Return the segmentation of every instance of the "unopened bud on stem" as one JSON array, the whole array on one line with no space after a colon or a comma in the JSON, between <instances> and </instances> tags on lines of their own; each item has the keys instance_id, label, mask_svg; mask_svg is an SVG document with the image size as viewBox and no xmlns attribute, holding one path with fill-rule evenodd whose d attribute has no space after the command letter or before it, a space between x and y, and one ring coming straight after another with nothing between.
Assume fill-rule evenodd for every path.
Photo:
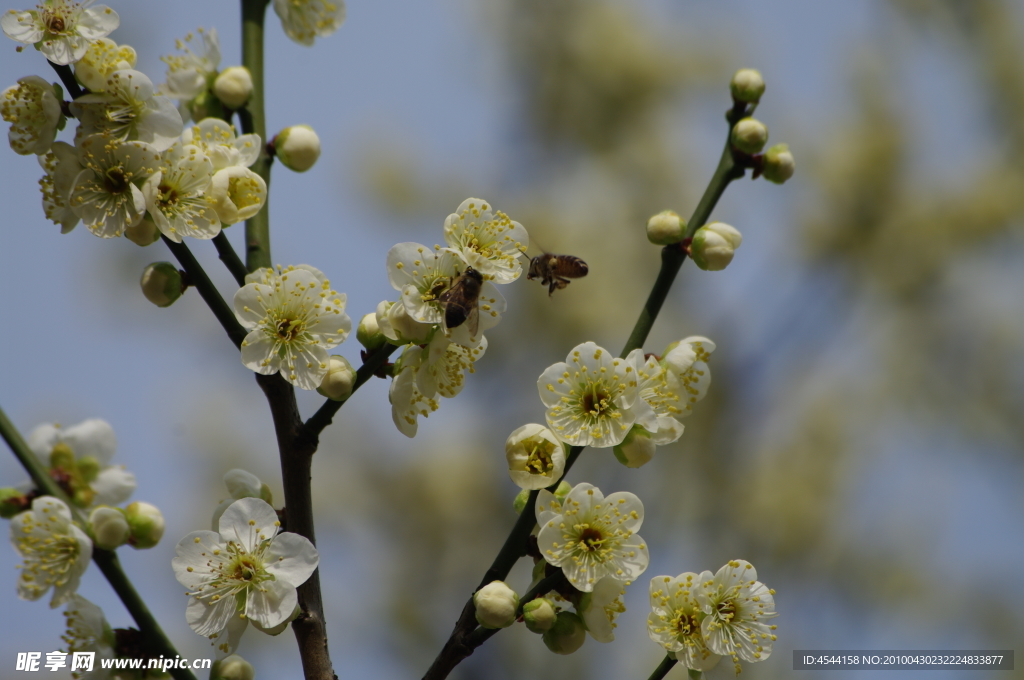
<instances>
[{"instance_id":1,"label":"unopened bud on stem","mask_svg":"<svg viewBox=\"0 0 1024 680\"><path fill-rule=\"evenodd\" d=\"M502 581L493 581L474 594L473 599L478 623L485 628L503 628L512 625L516 619L516 613L519 603L519 596Z\"/></svg>"},{"instance_id":2,"label":"unopened bud on stem","mask_svg":"<svg viewBox=\"0 0 1024 680\"><path fill-rule=\"evenodd\" d=\"M739 70L734 74L730 83L730 88L732 96L735 101L747 103L758 103L765 90L765 84L760 72L754 69L745 68Z\"/></svg>"},{"instance_id":3,"label":"unopened bud on stem","mask_svg":"<svg viewBox=\"0 0 1024 680\"><path fill-rule=\"evenodd\" d=\"M690 255L696 265L700 268L707 271L718 271L723 269L732 261L735 249L739 247L742 241L741 233L731 226L721 222L714 222L698 229L693 238L690 248Z\"/></svg>"},{"instance_id":4,"label":"unopened bud on stem","mask_svg":"<svg viewBox=\"0 0 1024 680\"><path fill-rule=\"evenodd\" d=\"M253 82L249 70L243 66L233 66L225 69L219 73L214 82L213 87L214 93L223 105L232 110L237 110L247 103L253 91Z\"/></svg>"},{"instance_id":5,"label":"unopened bud on stem","mask_svg":"<svg viewBox=\"0 0 1024 680\"><path fill-rule=\"evenodd\" d=\"M181 274L175 266L168 262L157 262L146 266L140 281L143 293L148 300L159 307L167 307L180 298L185 289Z\"/></svg>"},{"instance_id":6,"label":"unopened bud on stem","mask_svg":"<svg viewBox=\"0 0 1024 680\"><path fill-rule=\"evenodd\" d=\"M320 141L313 128L307 125L296 125L284 129L273 139L274 152L284 165L295 172L304 172L313 167L319 157L321 150Z\"/></svg>"},{"instance_id":7,"label":"unopened bud on stem","mask_svg":"<svg viewBox=\"0 0 1024 680\"><path fill-rule=\"evenodd\" d=\"M740 151L749 154L757 154L763 149L768 139L768 130L765 124L751 117L746 117L737 122L733 128L731 138L733 146Z\"/></svg>"},{"instance_id":8,"label":"unopened bud on stem","mask_svg":"<svg viewBox=\"0 0 1024 680\"><path fill-rule=\"evenodd\" d=\"M683 240L686 229L686 221L673 211L667 210L651 217L647 224L647 236L650 242L657 245L669 245L677 243Z\"/></svg>"},{"instance_id":9,"label":"unopened bud on stem","mask_svg":"<svg viewBox=\"0 0 1024 680\"><path fill-rule=\"evenodd\" d=\"M768 150L764 155L764 165L762 173L765 179L778 184L782 184L787 180L792 177L795 171L795 162L792 154L789 149L788 145L783 143L772 146Z\"/></svg>"}]
</instances>

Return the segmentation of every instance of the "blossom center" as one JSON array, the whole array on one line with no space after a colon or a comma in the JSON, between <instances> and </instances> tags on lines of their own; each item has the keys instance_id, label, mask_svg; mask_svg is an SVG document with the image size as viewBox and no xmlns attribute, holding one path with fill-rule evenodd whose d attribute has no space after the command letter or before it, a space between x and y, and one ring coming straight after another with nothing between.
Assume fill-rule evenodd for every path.
<instances>
[{"instance_id":1,"label":"blossom center","mask_svg":"<svg viewBox=\"0 0 1024 680\"><path fill-rule=\"evenodd\" d=\"M128 180L127 175L123 167L117 166L109 169L104 173L104 187L107 192L111 194L120 194L126 191L130 183Z\"/></svg>"},{"instance_id":2,"label":"blossom center","mask_svg":"<svg viewBox=\"0 0 1024 680\"><path fill-rule=\"evenodd\" d=\"M735 603L731 600L727 600L717 604L717 610L719 619L727 623L732 621L736 614L736 610Z\"/></svg>"},{"instance_id":3,"label":"blossom center","mask_svg":"<svg viewBox=\"0 0 1024 680\"><path fill-rule=\"evenodd\" d=\"M611 407L611 396L603 385L592 384L584 393L579 401L582 409L585 413L595 417L599 417L605 414Z\"/></svg>"},{"instance_id":4,"label":"blossom center","mask_svg":"<svg viewBox=\"0 0 1024 680\"><path fill-rule=\"evenodd\" d=\"M161 183L158 187L160 204L167 207L171 207L175 205L179 202L179 196L177 188L167 183Z\"/></svg>"},{"instance_id":5,"label":"blossom center","mask_svg":"<svg viewBox=\"0 0 1024 680\"><path fill-rule=\"evenodd\" d=\"M587 552L593 552L602 548L605 539L600 531L592 527L588 526L583 529L579 536L578 542L580 547Z\"/></svg>"},{"instance_id":6,"label":"blossom center","mask_svg":"<svg viewBox=\"0 0 1024 680\"><path fill-rule=\"evenodd\" d=\"M64 16L56 9L48 9L43 12L43 23L46 27L48 32L55 34L63 33L66 28L66 24Z\"/></svg>"},{"instance_id":7,"label":"blossom center","mask_svg":"<svg viewBox=\"0 0 1024 680\"><path fill-rule=\"evenodd\" d=\"M554 466L552 458L552 453L553 445L545 440L537 442L529 442L525 445L529 454L526 464L526 469L532 474L546 475L550 473Z\"/></svg>"},{"instance_id":8,"label":"blossom center","mask_svg":"<svg viewBox=\"0 0 1024 680\"><path fill-rule=\"evenodd\" d=\"M284 319L277 323L276 327L277 333L277 337L284 342L291 342L295 340L301 335L304 324L302 320Z\"/></svg>"}]
</instances>

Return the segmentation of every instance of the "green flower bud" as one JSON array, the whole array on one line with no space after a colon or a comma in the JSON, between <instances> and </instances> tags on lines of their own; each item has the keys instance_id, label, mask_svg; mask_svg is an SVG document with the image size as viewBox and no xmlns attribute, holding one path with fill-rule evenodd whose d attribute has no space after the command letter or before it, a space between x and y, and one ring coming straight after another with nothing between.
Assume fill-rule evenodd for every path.
<instances>
[{"instance_id":1,"label":"green flower bud","mask_svg":"<svg viewBox=\"0 0 1024 680\"><path fill-rule=\"evenodd\" d=\"M563 502L568 495L571 490L572 490L573 486L564 480L559 483L559 484L554 493L554 495L559 502Z\"/></svg>"},{"instance_id":2,"label":"green flower bud","mask_svg":"<svg viewBox=\"0 0 1024 680\"><path fill-rule=\"evenodd\" d=\"M531 632L542 634L551 629L555 624L557 613L551 601L545 598L537 598L525 604L523 608L523 618L526 626Z\"/></svg>"},{"instance_id":3,"label":"green flower bud","mask_svg":"<svg viewBox=\"0 0 1024 680\"><path fill-rule=\"evenodd\" d=\"M30 506L24 493L17 489L16 488L0 488L0 518L10 519L21 512L28 510Z\"/></svg>"},{"instance_id":4,"label":"green flower bud","mask_svg":"<svg viewBox=\"0 0 1024 680\"><path fill-rule=\"evenodd\" d=\"M139 549L152 548L158 543L164 532L165 524L162 514L159 509L152 505L144 502L134 502L125 508L124 513L130 529L130 537L128 541L133 547Z\"/></svg>"},{"instance_id":5,"label":"green flower bud","mask_svg":"<svg viewBox=\"0 0 1024 680\"><path fill-rule=\"evenodd\" d=\"M735 101L749 103L758 103L765 90L765 84L760 72L754 69L745 68L739 70L734 74L730 83L730 88L732 96Z\"/></svg>"},{"instance_id":6,"label":"green flower bud","mask_svg":"<svg viewBox=\"0 0 1024 680\"><path fill-rule=\"evenodd\" d=\"M193 121L200 121L209 117L227 120L226 110L220 101L210 90L205 90L188 103L190 115Z\"/></svg>"},{"instance_id":7,"label":"green flower bud","mask_svg":"<svg viewBox=\"0 0 1024 680\"><path fill-rule=\"evenodd\" d=\"M312 168L319 157L321 151L319 138L311 127L307 125L296 125L286 128L278 133L272 143L277 156L285 166L297 172L304 172Z\"/></svg>"},{"instance_id":8,"label":"green flower bud","mask_svg":"<svg viewBox=\"0 0 1024 680\"><path fill-rule=\"evenodd\" d=\"M128 522L120 509L104 506L99 506L91 511L88 522L88 529L96 546L103 549L112 550L126 543L129 539L130 531Z\"/></svg>"},{"instance_id":9,"label":"green flower bud","mask_svg":"<svg viewBox=\"0 0 1024 680\"><path fill-rule=\"evenodd\" d=\"M253 666L240 656L235 653L220 660L215 661L212 665L210 673L210 680L254 680L255 676L255 672Z\"/></svg>"},{"instance_id":10,"label":"green flower bud","mask_svg":"<svg viewBox=\"0 0 1024 680\"><path fill-rule=\"evenodd\" d=\"M656 444L652 441L649 431L638 425L634 425L620 444L615 446L613 450L617 460L628 468L639 468L651 460L656 450Z\"/></svg>"},{"instance_id":11,"label":"green flower bud","mask_svg":"<svg viewBox=\"0 0 1024 680\"><path fill-rule=\"evenodd\" d=\"M768 130L766 125L751 117L741 119L734 125L731 135L732 145L737 149L748 154L757 154L763 149L768 139Z\"/></svg>"},{"instance_id":12,"label":"green flower bud","mask_svg":"<svg viewBox=\"0 0 1024 680\"><path fill-rule=\"evenodd\" d=\"M518 595L502 581L493 581L474 593L473 599L478 623L485 628L502 628L510 626L515 622L519 599Z\"/></svg>"},{"instance_id":13,"label":"green flower bud","mask_svg":"<svg viewBox=\"0 0 1024 680\"><path fill-rule=\"evenodd\" d=\"M357 328L357 339L367 350L372 351L377 349L384 345L387 340L381 331L377 321L377 316L374 312L363 316Z\"/></svg>"},{"instance_id":14,"label":"green flower bud","mask_svg":"<svg viewBox=\"0 0 1024 680\"><path fill-rule=\"evenodd\" d=\"M213 84L213 92L224 106L232 110L237 110L247 103L253 91L253 82L249 70L243 66L235 66L227 68L218 74Z\"/></svg>"},{"instance_id":15,"label":"green flower bud","mask_svg":"<svg viewBox=\"0 0 1024 680\"><path fill-rule=\"evenodd\" d=\"M147 216L138 222L136 225L125 228L124 233L127 238L134 243L142 247L150 245L154 243L160 239L161 234L155 223Z\"/></svg>"},{"instance_id":16,"label":"green flower bud","mask_svg":"<svg viewBox=\"0 0 1024 680\"><path fill-rule=\"evenodd\" d=\"M717 271L723 269L733 260L734 250L740 246L742 237L738 230L724 223L714 222L698 229L693 238L690 248L690 253L694 262L699 268L709 271Z\"/></svg>"},{"instance_id":17,"label":"green flower bud","mask_svg":"<svg viewBox=\"0 0 1024 680\"><path fill-rule=\"evenodd\" d=\"M795 162L787 144L782 143L770 147L764 155L764 165L762 173L765 179L778 184L782 184L787 180L792 177L795 171Z\"/></svg>"},{"instance_id":18,"label":"green flower bud","mask_svg":"<svg viewBox=\"0 0 1024 680\"><path fill-rule=\"evenodd\" d=\"M66 471L70 471L76 466L74 453L67 444L59 441L52 449L49 458L49 465L51 470L58 468L62 469Z\"/></svg>"},{"instance_id":19,"label":"green flower bud","mask_svg":"<svg viewBox=\"0 0 1024 680\"><path fill-rule=\"evenodd\" d=\"M317 389L317 393L336 401L344 401L352 394L356 379L356 371L344 357L332 354L329 359L328 373L323 378L321 384Z\"/></svg>"},{"instance_id":20,"label":"green flower bud","mask_svg":"<svg viewBox=\"0 0 1024 680\"><path fill-rule=\"evenodd\" d=\"M517 514L521 514L525 508L529 498L530 490L528 489L521 489L519 493L516 496L513 502L513 508Z\"/></svg>"},{"instance_id":21,"label":"green flower bud","mask_svg":"<svg viewBox=\"0 0 1024 680\"><path fill-rule=\"evenodd\" d=\"M683 241L686 229L686 221L673 211L667 210L651 217L647 224L647 236L650 242L656 245L669 245Z\"/></svg>"},{"instance_id":22,"label":"green flower bud","mask_svg":"<svg viewBox=\"0 0 1024 680\"><path fill-rule=\"evenodd\" d=\"M543 640L548 649L557 654L567 655L575 652L582 646L586 638L586 629L583 622L577 614L571 612L563 611L558 613L554 625L543 634Z\"/></svg>"},{"instance_id":23,"label":"green flower bud","mask_svg":"<svg viewBox=\"0 0 1024 680\"><path fill-rule=\"evenodd\" d=\"M146 267L141 278L141 285L143 293L148 300L159 307L167 307L180 298L185 289L181 274L175 266L168 262L158 262L150 264Z\"/></svg>"}]
</instances>

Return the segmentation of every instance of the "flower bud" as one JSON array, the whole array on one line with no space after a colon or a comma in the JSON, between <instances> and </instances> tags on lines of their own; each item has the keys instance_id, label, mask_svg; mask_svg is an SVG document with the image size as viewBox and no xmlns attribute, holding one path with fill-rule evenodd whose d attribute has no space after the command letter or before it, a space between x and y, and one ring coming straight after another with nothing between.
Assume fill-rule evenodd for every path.
<instances>
[{"instance_id":1,"label":"flower bud","mask_svg":"<svg viewBox=\"0 0 1024 680\"><path fill-rule=\"evenodd\" d=\"M575 652L582 646L586 638L586 629L580 617L572 612L563 611L558 613L555 623L548 631L543 634L543 640L548 649L557 654L567 655Z\"/></svg>"},{"instance_id":2,"label":"flower bud","mask_svg":"<svg viewBox=\"0 0 1024 680\"><path fill-rule=\"evenodd\" d=\"M21 512L29 509L31 505L24 492L17 489L8 487L9 488L0 488L0 518L10 519Z\"/></svg>"},{"instance_id":3,"label":"flower bud","mask_svg":"<svg viewBox=\"0 0 1024 680\"><path fill-rule=\"evenodd\" d=\"M639 468L651 460L656 450L656 445L647 430L640 426L634 425L627 434L624 440L613 449L616 459L628 468Z\"/></svg>"},{"instance_id":4,"label":"flower bud","mask_svg":"<svg viewBox=\"0 0 1024 680\"><path fill-rule=\"evenodd\" d=\"M187 107L190 116L193 121L201 121L207 118L217 118L223 120L229 118L223 104L220 101L213 93L204 88L195 98L188 102Z\"/></svg>"},{"instance_id":5,"label":"flower bud","mask_svg":"<svg viewBox=\"0 0 1024 680\"><path fill-rule=\"evenodd\" d=\"M485 628L502 628L510 626L515 622L519 599L518 595L502 581L493 581L474 593L473 599L478 623Z\"/></svg>"},{"instance_id":6,"label":"flower bud","mask_svg":"<svg viewBox=\"0 0 1024 680\"><path fill-rule=\"evenodd\" d=\"M520 427L511 433L506 442L506 456L511 480L523 489L531 490L544 488L552 484L561 477L565 464L565 450L559 441L549 429L539 424L531 423Z\"/></svg>"},{"instance_id":7,"label":"flower bud","mask_svg":"<svg viewBox=\"0 0 1024 680\"><path fill-rule=\"evenodd\" d=\"M312 128L307 125L296 125L284 129L275 137L272 143L277 156L285 166L297 172L304 172L313 167L320 154L320 140Z\"/></svg>"},{"instance_id":8,"label":"flower bud","mask_svg":"<svg viewBox=\"0 0 1024 680\"><path fill-rule=\"evenodd\" d=\"M225 69L218 74L213 84L213 92L224 106L232 110L237 110L247 103L253 91L253 82L249 70L243 66L233 66Z\"/></svg>"},{"instance_id":9,"label":"flower bud","mask_svg":"<svg viewBox=\"0 0 1024 680\"><path fill-rule=\"evenodd\" d=\"M356 372L344 356L332 355L329 359L329 366L328 371L317 390L319 394L335 401L344 401L352 394L356 379Z\"/></svg>"},{"instance_id":10,"label":"flower bud","mask_svg":"<svg viewBox=\"0 0 1024 680\"><path fill-rule=\"evenodd\" d=\"M792 153L790 152L787 144L784 143L771 146L764 155L764 166L762 172L765 179L778 184L782 184L787 180L792 177L795 171L795 162Z\"/></svg>"},{"instance_id":11,"label":"flower bud","mask_svg":"<svg viewBox=\"0 0 1024 680\"><path fill-rule=\"evenodd\" d=\"M723 269L733 260L734 250L740 246L742 237L738 230L729 225L719 222L714 222L698 229L693 238L690 248L690 254L695 264L700 268L707 271L717 271Z\"/></svg>"},{"instance_id":12,"label":"flower bud","mask_svg":"<svg viewBox=\"0 0 1024 680\"><path fill-rule=\"evenodd\" d=\"M181 274L175 266L168 262L158 262L150 264L146 267L141 278L141 285L143 293L148 300L159 307L167 307L180 298L185 289Z\"/></svg>"},{"instance_id":13,"label":"flower bud","mask_svg":"<svg viewBox=\"0 0 1024 680\"><path fill-rule=\"evenodd\" d=\"M426 344L434 329L434 325L418 322L408 314L404 304L397 302L382 301L378 306L376 312L376 320L382 333L391 343L399 346L409 344Z\"/></svg>"},{"instance_id":14,"label":"flower bud","mask_svg":"<svg viewBox=\"0 0 1024 680\"><path fill-rule=\"evenodd\" d=\"M148 503L142 502L134 502L125 508L124 512L130 528L131 534L128 542L135 548L139 549L152 548L158 543L164 532L165 524L162 514L158 508Z\"/></svg>"},{"instance_id":15,"label":"flower bud","mask_svg":"<svg viewBox=\"0 0 1024 680\"><path fill-rule=\"evenodd\" d=\"M765 84L760 72L754 69L745 68L739 70L734 74L730 83L730 88L732 96L735 101L749 103L758 103L765 90Z\"/></svg>"},{"instance_id":16,"label":"flower bud","mask_svg":"<svg viewBox=\"0 0 1024 680\"><path fill-rule=\"evenodd\" d=\"M669 245L677 243L683 240L686 229L686 221L673 211L667 210L651 217L647 224L647 236L650 242L656 245Z\"/></svg>"},{"instance_id":17,"label":"flower bud","mask_svg":"<svg viewBox=\"0 0 1024 680\"><path fill-rule=\"evenodd\" d=\"M224 168L214 174L207 194L221 222L225 225L230 225L250 218L257 214L265 204L267 199L267 186L262 177L248 168L236 165Z\"/></svg>"},{"instance_id":18,"label":"flower bud","mask_svg":"<svg viewBox=\"0 0 1024 680\"><path fill-rule=\"evenodd\" d=\"M387 340L381 331L375 312L363 316L357 328L357 339L367 350L372 351L377 349L384 345Z\"/></svg>"},{"instance_id":19,"label":"flower bud","mask_svg":"<svg viewBox=\"0 0 1024 680\"><path fill-rule=\"evenodd\" d=\"M125 228L124 233L127 238L134 243L142 247L150 245L154 243L160 239L161 234L154 221L147 216L134 225Z\"/></svg>"},{"instance_id":20,"label":"flower bud","mask_svg":"<svg viewBox=\"0 0 1024 680\"><path fill-rule=\"evenodd\" d=\"M216 661L212 665L210 675L210 680L254 680L255 676L254 667L238 654L233 654Z\"/></svg>"},{"instance_id":21,"label":"flower bud","mask_svg":"<svg viewBox=\"0 0 1024 680\"><path fill-rule=\"evenodd\" d=\"M555 624L557 614L551 601L545 598L537 598L525 604L523 608L523 617L526 627L532 632L540 634L544 633L552 628Z\"/></svg>"},{"instance_id":22,"label":"flower bud","mask_svg":"<svg viewBox=\"0 0 1024 680\"><path fill-rule=\"evenodd\" d=\"M238 500L249 497L260 498L261 496L262 483L258 477L247 471L238 468L227 471L223 477L223 481L227 489L233 500Z\"/></svg>"},{"instance_id":23,"label":"flower bud","mask_svg":"<svg viewBox=\"0 0 1024 680\"><path fill-rule=\"evenodd\" d=\"M106 506L100 506L90 511L88 528L96 546L102 549L112 550L128 542L130 532L129 525L123 513L119 509Z\"/></svg>"},{"instance_id":24,"label":"flower bud","mask_svg":"<svg viewBox=\"0 0 1024 680\"><path fill-rule=\"evenodd\" d=\"M525 508L529 498L530 490L526 489L521 489L514 499L513 504L513 508L517 515L522 513Z\"/></svg>"},{"instance_id":25,"label":"flower bud","mask_svg":"<svg viewBox=\"0 0 1024 680\"><path fill-rule=\"evenodd\" d=\"M568 495L571 490L572 490L573 486L566 481L564 479L558 486L554 492L554 495L559 502L563 502Z\"/></svg>"},{"instance_id":26,"label":"flower bud","mask_svg":"<svg viewBox=\"0 0 1024 680\"><path fill-rule=\"evenodd\" d=\"M748 154L756 154L762 150L768 139L768 130L765 124L751 117L741 119L734 125L731 135L732 145L738 150Z\"/></svg>"}]
</instances>

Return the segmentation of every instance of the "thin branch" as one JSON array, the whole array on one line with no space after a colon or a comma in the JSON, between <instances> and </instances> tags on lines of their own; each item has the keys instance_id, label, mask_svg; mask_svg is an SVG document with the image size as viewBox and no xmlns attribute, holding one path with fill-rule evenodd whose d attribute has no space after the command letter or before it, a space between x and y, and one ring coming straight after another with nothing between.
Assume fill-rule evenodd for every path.
<instances>
[{"instance_id":1,"label":"thin branch","mask_svg":"<svg viewBox=\"0 0 1024 680\"><path fill-rule=\"evenodd\" d=\"M338 401L328 399L305 424L305 436L316 438L330 424L338 411L351 398L351 394L346 400ZM356 380L353 386L353 393L373 376L384 364L389 356L398 348L394 345L386 344L369 354L361 368L357 369Z\"/></svg>"},{"instance_id":2,"label":"thin branch","mask_svg":"<svg viewBox=\"0 0 1024 680\"><path fill-rule=\"evenodd\" d=\"M667 655L665 657L659 665L649 677L648 680L661 680L666 677L667 673L679 662L675 659Z\"/></svg>"},{"instance_id":3,"label":"thin branch","mask_svg":"<svg viewBox=\"0 0 1024 680\"><path fill-rule=\"evenodd\" d=\"M164 236L162 238L188 275L190 284L195 287L225 330L236 347L240 347L247 333L243 327L238 323L233 311L224 300L188 247L183 243L176 243Z\"/></svg>"},{"instance_id":4,"label":"thin branch","mask_svg":"<svg viewBox=\"0 0 1024 680\"><path fill-rule=\"evenodd\" d=\"M53 62L47 61L56 72L69 96L74 100L82 96L84 92L78 83L69 65L58 65Z\"/></svg>"},{"instance_id":5,"label":"thin branch","mask_svg":"<svg viewBox=\"0 0 1024 680\"><path fill-rule=\"evenodd\" d=\"M245 107L238 112L244 133L254 133L260 136L261 150L259 158L251 167L266 183L269 196L271 159L266 151L267 138L265 117L264 60L264 26L266 11L269 0L242 0L242 64L249 70L253 83L253 93ZM271 266L269 214L269 205L264 205L263 209L246 222L246 260L248 272Z\"/></svg>"},{"instance_id":6,"label":"thin branch","mask_svg":"<svg viewBox=\"0 0 1024 680\"><path fill-rule=\"evenodd\" d=\"M92 558L106 578L133 618L147 644L147 651L156 656L175 658L180 656L148 609L123 570L115 552L94 548ZM5 413L0 408L0 435L29 474L35 486L42 494L58 498L68 507L77 523L85 527L87 522L83 514L72 502L52 478ZM168 670L175 680L196 680L195 676L187 669L174 668Z\"/></svg>"},{"instance_id":7,"label":"thin branch","mask_svg":"<svg viewBox=\"0 0 1024 680\"><path fill-rule=\"evenodd\" d=\"M217 250L219 258L225 265L240 287L245 285L245 278L248 272L246 268L222 230L218 235L213 238L213 243Z\"/></svg>"}]
</instances>

